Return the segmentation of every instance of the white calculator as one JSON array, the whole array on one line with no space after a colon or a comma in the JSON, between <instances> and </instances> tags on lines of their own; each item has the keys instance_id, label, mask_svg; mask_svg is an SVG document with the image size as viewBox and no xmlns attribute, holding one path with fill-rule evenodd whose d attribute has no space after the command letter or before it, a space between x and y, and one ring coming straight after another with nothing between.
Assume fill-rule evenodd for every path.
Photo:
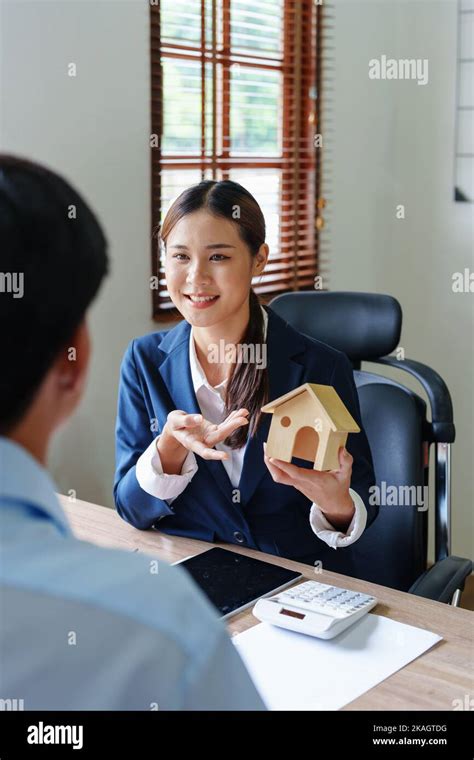
<instances>
[{"instance_id":1,"label":"white calculator","mask_svg":"<svg viewBox=\"0 0 474 760\"><path fill-rule=\"evenodd\" d=\"M261 621L324 639L331 639L353 624L376 605L378 600L372 596L314 581L308 581L283 591L273 596L259 599L253 609L253 614Z\"/></svg>"}]
</instances>

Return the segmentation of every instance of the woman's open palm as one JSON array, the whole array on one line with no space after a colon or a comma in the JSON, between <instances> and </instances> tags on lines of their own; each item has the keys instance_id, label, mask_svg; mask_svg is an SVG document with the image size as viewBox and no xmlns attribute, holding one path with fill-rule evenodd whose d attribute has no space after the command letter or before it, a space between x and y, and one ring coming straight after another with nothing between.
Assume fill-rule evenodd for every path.
<instances>
[{"instance_id":1,"label":"woman's open palm","mask_svg":"<svg viewBox=\"0 0 474 760\"><path fill-rule=\"evenodd\" d=\"M222 442L238 428L248 423L247 417L250 412L246 409L240 409L230 413L224 421L217 425L205 419L202 414L189 414L181 410L175 410L169 413L166 425L167 431L184 447L205 459L223 460L228 458L227 453L213 449L216 444Z\"/></svg>"}]
</instances>

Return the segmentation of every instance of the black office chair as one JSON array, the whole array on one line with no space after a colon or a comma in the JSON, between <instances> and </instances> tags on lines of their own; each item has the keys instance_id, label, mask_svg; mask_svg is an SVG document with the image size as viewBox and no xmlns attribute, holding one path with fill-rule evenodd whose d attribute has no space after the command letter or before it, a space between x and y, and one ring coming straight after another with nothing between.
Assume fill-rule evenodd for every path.
<instances>
[{"instance_id":1,"label":"black office chair","mask_svg":"<svg viewBox=\"0 0 474 760\"><path fill-rule=\"evenodd\" d=\"M387 356L398 347L402 323L402 311L397 299L387 295L352 292L296 292L278 296L269 303L270 308L297 330L344 352L352 362L360 401L362 420L372 451L377 485L388 504L380 507L379 516L358 541L351 546L360 578L438 601L458 605L465 581L472 570L472 561L451 555L450 447L455 438L451 397L443 380L433 369L417 361ZM427 503L412 497L425 495L428 484L429 450L435 444L435 564L427 570L427 540L428 534ZM410 373L421 383L428 397L431 410L431 421L427 420L426 403L408 388L382 375L360 370L362 360L390 366ZM398 503L402 493L413 506L389 506L393 486L397 487Z\"/></svg>"}]
</instances>

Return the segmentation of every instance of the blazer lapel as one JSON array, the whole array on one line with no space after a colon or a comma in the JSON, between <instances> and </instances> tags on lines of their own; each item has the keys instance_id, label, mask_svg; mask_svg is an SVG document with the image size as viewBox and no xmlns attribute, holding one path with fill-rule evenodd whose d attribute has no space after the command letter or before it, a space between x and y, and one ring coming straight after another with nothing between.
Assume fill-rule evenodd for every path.
<instances>
[{"instance_id":1,"label":"blazer lapel","mask_svg":"<svg viewBox=\"0 0 474 760\"><path fill-rule=\"evenodd\" d=\"M176 409L181 409L189 413L201 413L193 387L189 362L189 347L190 325L184 319L178 326L169 331L163 339L158 350L166 355L159 366L160 373L167 387Z\"/></svg>"},{"instance_id":2,"label":"blazer lapel","mask_svg":"<svg viewBox=\"0 0 474 760\"><path fill-rule=\"evenodd\" d=\"M295 331L289 331L286 322L277 315L271 309L265 307L268 314L267 349L267 368L269 372L269 401L275 399L303 383L304 366L292 358L304 351L305 345L302 340L295 340ZM245 505L250 501L260 481L268 471L264 459L263 443L267 441L272 415L264 413L262 417L256 435L249 439L244 458L243 467L239 484L241 502Z\"/></svg>"}]
</instances>

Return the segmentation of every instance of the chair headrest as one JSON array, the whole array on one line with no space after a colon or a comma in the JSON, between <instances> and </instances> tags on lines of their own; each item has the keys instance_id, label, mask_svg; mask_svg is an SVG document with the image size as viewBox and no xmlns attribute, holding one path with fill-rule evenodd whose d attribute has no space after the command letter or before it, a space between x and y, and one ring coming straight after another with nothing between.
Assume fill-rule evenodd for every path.
<instances>
[{"instance_id":1,"label":"chair headrest","mask_svg":"<svg viewBox=\"0 0 474 760\"><path fill-rule=\"evenodd\" d=\"M353 362L374 359L390 354L399 344L402 322L402 311L399 302L391 295L356 292L299 291L278 296L269 303L269 307L298 331L323 342L345 353Z\"/></svg>"}]
</instances>

